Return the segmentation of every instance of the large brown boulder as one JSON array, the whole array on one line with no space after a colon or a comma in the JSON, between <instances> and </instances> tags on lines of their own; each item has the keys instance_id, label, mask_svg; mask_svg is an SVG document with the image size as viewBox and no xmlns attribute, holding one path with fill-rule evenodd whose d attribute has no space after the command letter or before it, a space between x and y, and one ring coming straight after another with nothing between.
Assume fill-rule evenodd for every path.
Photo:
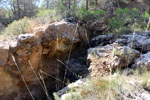
<instances>
[{"instance_id":1,"label":"large brown boulder","mask_svg":"<svg viewBox=\"0 0 150 100\"><path fill-rule=\"evenodd\" d=\"M1 86L0 91L0 100L2 99L9 100L24 100L24 99L28 100L32 99L29 94L26 90L26 88L25 83L29 87L31 94L36 98L35 94L42 94L41 91L45 94L45 92L41 89L38 88L44 86L40 86L41 84L40 80L44 79L46 85L49 80L48 85L50 86L46 88L53 90L59 89L61 86L61 79L63 82L63 76L65 68L63 64L58 61L60 61L64 62L66 60L70 57L70 53L74 53L75 49L77 51L80 46L80 45L84 44L85 45L87 41L88 36L86 33L85 28L81 26L76 23L73 23L62 21L59 22L56 22L46 26L43 28L37 30L36 29L34 33L22 34L18 37L17 41L12 42L7 45L3 43L0 43L0 76L1 74L0 83ZM37 89L36 91L34 90ZM8 96L11 95L13 96Z\"/></svg>"}]
</instances>

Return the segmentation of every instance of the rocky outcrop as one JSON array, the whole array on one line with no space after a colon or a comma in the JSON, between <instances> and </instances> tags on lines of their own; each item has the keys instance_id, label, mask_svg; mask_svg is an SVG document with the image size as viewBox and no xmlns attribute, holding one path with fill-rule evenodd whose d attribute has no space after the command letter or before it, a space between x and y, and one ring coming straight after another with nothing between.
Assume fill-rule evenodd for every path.
<instances>
[{"instance_id":1,"label":"rocky outcrop","mask_svg":"<svg viewBox=\"0 0 150 100\"><path fill-rule=\"evenodd\" d=\"M142 55L138 58L136 60L135 58L134 65L133 63L132 67L137 68L146 69L150 70L150 52L147 53Z\"/></svg>"},{"instance_id":2,"label":"rocky outcrop","mask_svg":"<svg viewBox=\"0 0 150 100\"><path fill-rule=\"evenodd\" d=\"M125 35L121 36L117 41L116 39L116 43L120 44L121 45L126 45L132 48L140 51L141 52L146 52L150 51L150 32L136 32L130 35Z\"/></svg>"},{"instance_id":3,"label":"rocky outcrop","mask_svg":"<svg viewBox=\"0 0 150 100\"><path fill-rule=\"evenodd\" d=\"M108 24L108 20L110 16L111 15L107 14L105 16L96 20L89 20L86 24L87 29L91 32L92 32L91 37L94 37L99 35L103 32L107 31L109 29Z\"/></svg>"},{"instance_id":4,"label":"rocky outcrop","mask_svg":"<svg viewBox=\"0 0 150 100\"><path fill-rule=\"evenodd\" d=\"M114 35L110 34L106 35L99 35L91 39L90 44L91 47L98 46L103 46L108 44L112 44L115 40L115 39Z\"/></svg>"},{"instance_id":5,"label":"rocky outcrop","mask_svg":"<svg viewBox=\"0 0 150 100\"><path fill-rule=\"evenodd\" d=\"M92 81L94 83L92 80L96 77L96 81L98 79L105 79L110 82L113 78L115 79L117 78L117 83L121 81L118 81L124 79L128 81L122 81L121 86L119 89L121 94L123 95L117 94L119 97L114 99L120 99L120 98L124 99L126 97L122 97L122 95L128 97L128 99L136 99L136 98L145 100L149 100L149 92L148 94L149 89L149 84L144 85L147 88L143 88L143 80L139 79L133 79L136 77L132 74L134 73L132 67L136 68L140 67L141 69L148 68L149 71L150 69L150 59L149 44L150 32L135 32L134 34L126 35L121 36L116 42L115 39L112 35L100 35L93 38L90 42L90 46L92 46L92 48L88 49L88 54L87 61L89 65L89 67L90 77L87 77L79 80L58 91L56 94L60 100L64 100L71 99L71 97L76 98L73 96L79 97L78 99L81 100L80 96L83 96L81 92L82 87L86 86L86 88L91 89L90 86L86 80ZM73 69L72 72L74 70L74 66L81 66L79 63L73 63L77 61L78 60L74 60L70 61L70 67L71 65ZM120 72L122 73L118 78L118 74L114 73L116 69L122 69L124 70ZM129 88L124 85L127 84L133 88L133 91L129 93L127 92ZM93 88L92 86L93 91L90 94L95 92L95 89L101 86L96 84L98 87L95 88L95 84ZM142 55L141 51L144 50L143 52L149 52ZM94 97L90 95L91 99L95 98ZM84 94L85 97L89 95L85 94ZM75 67L76 69L78 71L78 67ZM84 91L85 88L82 90ZM123 75L125 74L126 76Z\"/></svg>"},{"instance_id":6,"label":"rocky outcrop","mask_svg":"<svg viewBox=\"0 0 150 100\"><path fill-rule=\"evenodd\" d=\"M120 46L113 44L112 45L100 46L94 48L90 48L88 51L88 58L87 58L89 63L90 63L89 71L91 72L91 76L100 76L109 75L111 70L119 68L128 67L128 65L129 65L133 62L135 58L139 56L140 53L136 50L129 48L131 47L125 46Z\"/></svg>"},{"instance_id":7,"label":"rocky outcrop","mask_svg":"<svg viewBox=\"0 0 150 100\"><path fill-rule=\"evenodd\" d=\"M56 22L49 25L44 28L37 30L33 33L23 34L18 37L17 41L12 42L7 45L0 43L0 72L1 76L0 81L1 88L0 89L0 99L2 98L6 100L19 100L24 100L24 99L28 100L32 99L29 95L24 84L28 85L29 88L32 95L36 98L37 93L38 94L42 94L41 91L45 94L45 92L41 89L38 87L42 87L39 80L45 79L45 84L47 84L49 80L49 87L46 87L51 90L55 90L60 88L62 83L59 81L64 79L63 75L64 77L65 66L61 63L58 61L65 62L71 55L71 58L74 53L74 52L78 52L78 47L79 49L81 45L86 45L87 41L87 39L83 38L88 36L85 32L85 28L81 26L76 23L72 23L64 21L60 21L62 22ZM15 95L15 99L12 95L9 99L8 97L13 94L12 93ZM21 95L24 94L24 96Z\"/></svg>"}]
</instances>

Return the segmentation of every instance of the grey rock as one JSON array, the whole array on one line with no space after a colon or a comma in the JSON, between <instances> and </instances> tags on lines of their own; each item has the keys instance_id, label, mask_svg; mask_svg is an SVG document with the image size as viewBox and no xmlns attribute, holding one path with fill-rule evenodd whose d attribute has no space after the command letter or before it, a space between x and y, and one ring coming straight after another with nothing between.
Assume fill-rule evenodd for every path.
<instances>
[{"instance_id":1,"label":"grey rock","mask_svg":"<svg viewBox=\"0 0 150 100\"><path fill-rule=\"evenodd\" d=\"M108 75L110 71L110 68L113 69L125 67L128 67L133 62L135 58L139 56L140 52L131 48L127 46L118 46L114 44L111 45L101 46L99 46L94 48L90 48L88 51L88 58L87 58L90 63L89 71L91 72L91 76L101 76Z\"/></svg>"},{"instance_id":2,"label":"grey rock","mask_svg":"<svg viewBox=\"0 0 150 100\"><path fill-rule=\"evenodd\" d=\"M148 68L146 69L150 70L150 52L147 53L142 55L138 58L136 60L135 58L134 65L133 63L132 67L137 68L138 67L143 69L144 68Z\"/></svg>"},{"instance_id":3,"label":"grey rock","mask_svg":"<svg viewBox=\"0 0 150 100\"><path fill-rule=\"evenodd\" d=\"M74 88L82 87L83 85L87 85L86 82L86 78L82 78L84 79L80 79L73 83L68 85L68 86L60 90L56 93L57 96L62 97L64 96L62 95L64 95L70 90ZM62 100L62 99L61 98L61 100ZM63 100L64 100L64 99L63 98Z\"/></svg>"},{"instance_id":4,"label":"grey rock","mask_svg":"<svg viewBox=\"0 0 150 100\"><path fill-rule=\"evenodd\" d=\"M36 37L32 34L21 34L20 36L19 34L18 41L21 42L34 42L35 38Z\"/></svg>"},{"instance_id":5,"label":"grey rock","mask_svg":"<svg viewBox=\"0 0 150 100\"><path fill-rule=\"evenodd\" d=\"M126 45L132 48L140 51L141 52L146 52L150 51L150 39L149 35L150 33L148 32L143 32L143 34L141 33L134 33L130 35L124 35L122 36L117 40L114 42L117 43L121 45Z\"/></svg>"},{"instance_id":6,"label":"grey rock","mask_svg":"<svg viewBox=\"0 0 150 100\"><path fill-rule=\"evenodd\" d=\"M114 36L115 35L110 34L108 35L99 35L95 37L90 41L90 46L92 47L100 45L98 46L104 46L104 45L113 43L115 39Z\"/></svg>"}]
</instances>

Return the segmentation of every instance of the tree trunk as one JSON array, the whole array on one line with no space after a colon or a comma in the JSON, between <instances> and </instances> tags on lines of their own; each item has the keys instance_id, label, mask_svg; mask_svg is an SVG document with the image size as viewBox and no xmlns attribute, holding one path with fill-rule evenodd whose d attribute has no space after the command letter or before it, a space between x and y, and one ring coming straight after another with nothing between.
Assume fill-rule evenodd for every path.
<instances>
[{"instance_id":1,"label":"tree trunk","mask_svg":"<svg viewBox=\"0 0 150 100\"><path fill-rule=\"evenodd\" d=\"M95 0L96 8L98 5L98 0Z\"/></svg>"},{"instance_id":2,"label":"tree trunk","mask_svg":"<svg viewBox=\"0 0 150 100\"><path fill-rule=\"evenodd\" d=\"M23 13L25 17L26 15L26 0L24 0L24 12Z\"/></svg>"},{"instance_id":3,"label":"tree trunk","mask_svg":"<svg viewBox=\"0 0 150 100\"><path fill-rule=\"evenodd\" d=\"M76 5L76 0L74 0L74 5Z\"/></svg>"},{"instance_id":4,"label":"tree trunk","mask_svg":"<svg viewBox=\"0 0 150 100\"><path fill-rule=\"evenodd\" d=\"M33 9L32 0L28 0L28 6L29 4L28 8L28 12L29 11L27 15L29 16L27 17L32 17L33 13Z\"/></svg>"},{"instance_id":5,"label":"tree trunk","mask_svg":"<svg viewBox=\"0 0 150 100\"><path fill-rule=\"evenodd\" d=\"M88 7L88 0L86 0L86 10L90 9Z\"/></svg>"},{"instance_id":6,"label":"tree trunk","mask_svg":"<svg viewBox=\"0 0 150 100\"><path fill-rule=\"evenodd\" d=\"M47 7L45 8L49 9L49 0L47 0Z\"/></svg>"},{"instance_id":7,"label":"tree trunk","mask_svg":"<svg viewBox=\"0 0 150 100\"><path fill-rule=\"evenodd\" d=\"M20 9L19 0L17 0L17 10L18 8L17 16L18 18L22 17L20 15Z\"/></svg>"},{"instance_id":8,"label":"tree trunk","mask_svg":"<svg viewBox=\"0 0 150 100\"><path fill-rule=\"evenodd\" d=\"M13 13L14 17L16 14L16 8L14 0L12 0L12 9L11 9Z\"/></svg>"},{"instance_id":9,"label":"tree trunk","mask_svg":"<svg viewBox=\"0 0 150 100\"><path fill-rule=\"evenodd\" d=\"M71 6L71 0L68 0L68 7L70 10Z\"/></svg>"}]
</instances>

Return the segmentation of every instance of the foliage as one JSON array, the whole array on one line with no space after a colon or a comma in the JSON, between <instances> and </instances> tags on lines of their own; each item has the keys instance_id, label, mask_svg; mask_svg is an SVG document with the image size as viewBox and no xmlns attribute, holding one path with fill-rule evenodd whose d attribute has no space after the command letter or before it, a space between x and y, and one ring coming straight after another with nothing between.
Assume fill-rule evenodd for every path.
<instances>
[{"instance_id":1,"label":"foliage","mask_svg":"<svg viewBox=\"0 0 150 100\"><path fill-rule=\"evenodd\" d=\"M70 16L75 17L77 16L77 13L78 9L76 5L73 5L73 7L67 11L65 12L64 13L64 17L72 17Z\"/></svg>"},{"instance_id":2,"label":"foliage","mask_svg":"<svg viewBox=\"0 0 150 100\"><path fill-rule=\"evenodd\" d=\"M116 10L113 17L109 19L109 23L110 31L114 33L122 33L122 34L135 31L139 31L146 30L148 21L148 19L150 16L148 12L146 12L142 14L140 14L136 8L131 9L125 8L123 9L120 8L116 9ZM149 30L150 28L150 27L148 28Z\"/></svg>"},{"instance_id":3,"label":"foliage","mask_svg":"<svg viewBox=\"0 0 150 100\"><path fill-rule=\"evenodd\" d=\"M92 19L101 18L99 17L104 17L104 16L106 12L105 11L101 9L97 10L87 10L84 8L79 8L78 16L82 19L86 21Z\"/></svg>"},{"instance_id":4,"label":"foliage","mask_svg":"<svg viewBox=\"0 0 150 100\"><path fill-rule=\"evenodd\" d=\"M26 33L34 31L33 30L34 25L33 22L34 24L33 20L29 19L25 17L26 18L21 19L17 21L12 22L14 23L9 24L7 28L5 29L5 33L8 34L10 34L17 35Z\"/></svg>"},{"instance_id":5,"label":"foliage","mask_svg":"<svg viewBox=\"0 0 150 100\"><path fill-rule=\"evenodd\" d=\"M52 21L57 21L62 18L61 17L60 15L56 15L56 11L53 9L54 10L46 9L39 9L37 14L36 15L36 19L35 17L36 22L38 22L42 24L44 24L48 23Z\"/></svg>"},{"instance_id":6,"label":"foliage","mask_svg":"<svg viewBox=\"0 0 150 100\"><path fill-rule=\"evenodd\" d=\"M44 16L49 16L50 13L54 13L54 11L53 10L45 9L38 9L38 13L35 15L38 17L44 17L42 16L46 17Z\"/></svg>"},{"instance_id":7,"label":"foliage","mask_svg":"<svg viewBox=\"0 0 150 100\"><path fill-rule=\"evenodd\" d=\"M115 88L118 88L119 86L119 84L117 82L113 81L112 81L101 79L96 78L96 79L89 80L88 82L89 86L84 86L80 91L80 92L82 99L80 100L90 100L94 98L97 100L111 100L109 99L113 100L117 100L114 98L117 98L117 91L116 93Z\"/></svg>"}]
</instances>

